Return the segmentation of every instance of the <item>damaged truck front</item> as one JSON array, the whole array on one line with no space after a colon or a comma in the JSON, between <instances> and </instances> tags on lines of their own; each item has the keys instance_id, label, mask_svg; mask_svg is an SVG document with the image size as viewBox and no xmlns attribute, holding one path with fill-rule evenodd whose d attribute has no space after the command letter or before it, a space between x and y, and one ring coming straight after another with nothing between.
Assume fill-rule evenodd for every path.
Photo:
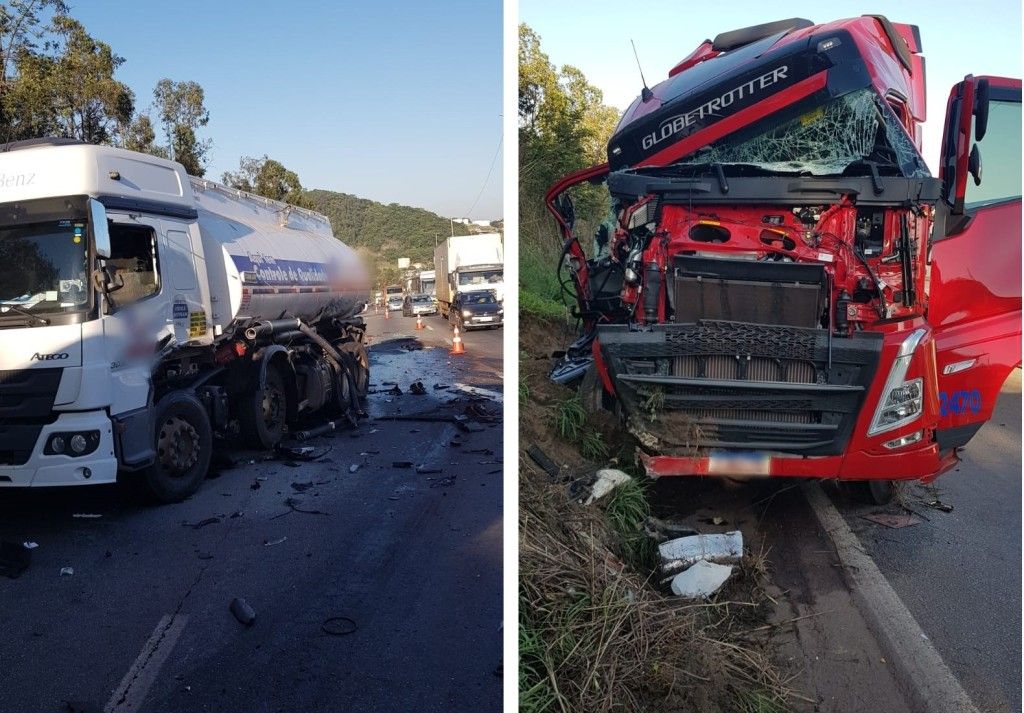
<instances>
[{"instance_id":1,"label":"damaged truck front","mask_svg":"<svg viewBox=\"0 0 1024 713\"><path fill-rule=\"evenodd\" d=\"M938 179L931 176L919 152L925 111L924 65L918 28L867 16L820 25L799 18L729 32L703 43L653 89L646 88L626 111L608 144L608 163L569 175L548 191L547 202L565 239L558 273L575 293L583 332L551 374L561 384L578 381L586 405L614 410L640 443L640 456L649 475L794 476L861 480L876 500L887 497L892 479L932 480L956 463L956 453L990 416L1001 385L1020 360L1021 165L1020 80L967 76L949 95ZM608 211L588 252L575 232L577 209L570 194L591 183L607 186ZM993 164L982 180L981 153Z\"/></svg>"}]
</instances>

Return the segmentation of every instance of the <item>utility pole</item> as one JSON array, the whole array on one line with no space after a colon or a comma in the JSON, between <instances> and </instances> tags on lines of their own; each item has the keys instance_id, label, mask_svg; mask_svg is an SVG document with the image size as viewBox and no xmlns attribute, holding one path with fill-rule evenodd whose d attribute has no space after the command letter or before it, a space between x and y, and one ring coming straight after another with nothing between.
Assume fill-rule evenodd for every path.
<instances>
[{"instance_id":1,"label":"utility pole","mask_svg":"<svg viewBox=\"0 0 1024 713\"><path fill-rule=\"evenodd\" d=\"M451 234L452 237L454 237L454 225L453 218L450 218Z\"/></svg>"}]
</instances>

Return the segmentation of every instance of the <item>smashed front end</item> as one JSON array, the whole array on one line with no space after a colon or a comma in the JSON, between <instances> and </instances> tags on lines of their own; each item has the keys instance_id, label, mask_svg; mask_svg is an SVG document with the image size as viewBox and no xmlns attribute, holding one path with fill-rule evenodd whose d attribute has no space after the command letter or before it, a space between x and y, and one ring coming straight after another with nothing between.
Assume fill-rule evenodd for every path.
<instances>
[{"instance_id":1,"label":"smashed front end","mask_svg":"<svg viewBox=\"0 0 1024 713\"><path fill-rule=\"evenodd\" d=\"M912 116L879 90L863 57L862 18L845 28L841 23L768 36L686 70L654 89L650 108L638 98L609 142L609 164L564 181L547 196L566 238L562 267L571 275L584 334L551 375L564 384L590 369L639 445L649 475L755 475L837 477L933 478L945 466L929 432L936 418L933 345L925 318L925 256L939 181L930 177L914 141ZM571 234L576 212L563 194L574 180L607 181L609 209L589 251Z\"/></svg>"}]
</instances>

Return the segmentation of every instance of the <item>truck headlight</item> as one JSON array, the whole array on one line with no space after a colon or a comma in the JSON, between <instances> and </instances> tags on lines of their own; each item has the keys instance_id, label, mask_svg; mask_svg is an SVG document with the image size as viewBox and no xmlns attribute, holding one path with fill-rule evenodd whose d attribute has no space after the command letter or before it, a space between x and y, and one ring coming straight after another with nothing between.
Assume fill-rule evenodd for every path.
<instances>
[{"instance_id":1,"label":"truck headlight","mask_svg":"<svg viewBox=\"0 0 1024 713\"><path fill-rule=\"evenodd\" d=\"M463 310L461 315L465 318L469 318L472 316L472 312L468 310Z\"/></svg>"},{"instance_id":2,"label":"truck headlight","mask_svg":"<svg viewBox=\"0 0 1024 713\"><path fill-rule=\"evenodd\" d=\"M909 423L921 415L923 406L923 379L917 378L906 381L906 374L917 348L926 333L924 329L918 329L911 333L900 346L899 350L883 389L868 435L873 436Z\"/></svg>"},{"instance_id":3,"label":"truck headlight","mask_svg":"<svg viewBox=\"0 0 1024 713\"><path fill-rule=\"evenodd\" d=\"M76 432L61 432L52 434L48 439L44 448L44 455L65 455L76 457L90 454L96 450L100 441L100 431L95 430Z\"/></svg>"}]
</instances>

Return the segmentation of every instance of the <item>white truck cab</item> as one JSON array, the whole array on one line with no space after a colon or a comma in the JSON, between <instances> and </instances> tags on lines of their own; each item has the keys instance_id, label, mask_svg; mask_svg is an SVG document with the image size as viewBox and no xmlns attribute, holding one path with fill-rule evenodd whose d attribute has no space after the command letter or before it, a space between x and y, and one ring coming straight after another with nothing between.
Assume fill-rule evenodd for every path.
<instances>
[{"instance_id":1,"label":"white truck cab","mask_svg":"<svg viewBox=\"0 0 1024 713\"><path fill-rule=\"evenodd\" d=\"M339 389L351 385L347 374L312 375L326 366L333 372L352 370L335 350L343 343L362 341L359 313L366 301L368 281L353 252L334 238L324 217L187 176L181 164L124 150L53 138L13 144L0 154L0 487L113 483L119 471L163 469L161 500L177 500L195 489L206 473L213 431L234 418L266 436L254 423L297 415L304 391L322 378ZM280 329L260 326L290 314L292 330L323 331L330 342L303 372L296 354L273 341ZM257 353L285 351L271 381L279 393L277 411L266 403L267 367ZM188 403L163 418L160 404L168 399ZM355 361L366 361L360 345ZM306 343L316 337L299 334Z\"/></svg>"}]
</instances>

